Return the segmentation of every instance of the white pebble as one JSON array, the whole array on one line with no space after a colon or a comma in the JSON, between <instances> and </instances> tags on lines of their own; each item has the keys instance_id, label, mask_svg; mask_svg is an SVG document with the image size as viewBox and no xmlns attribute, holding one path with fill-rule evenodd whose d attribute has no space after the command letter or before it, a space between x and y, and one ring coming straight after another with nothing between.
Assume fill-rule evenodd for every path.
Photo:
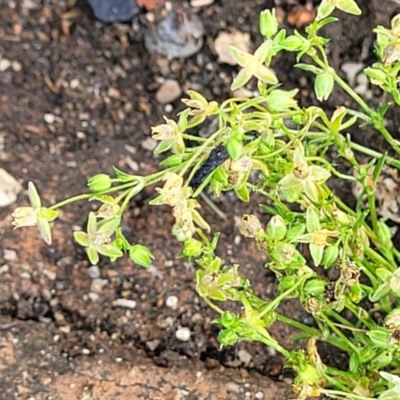
<instances>
[{"instance_id":1,"label":"white pebble","mask_svg":"<svg viewBox=\"0 0 400 400\"><path fill-rule=\"evenodd\" d=\"M44 121L49 124L53 124L55 120L55 116L54 115L50 113L46 113L45 115L44 113Z\"/></svg>"},{"instance_id":2,"label":"white pebble","mask_svg":"<svg viewBox=\"0 0 400 400\"><path fill-rule=\"evenodd\" d=\"M238 351L238 357L241 362L246 366L251 362L252 356L247 350L243 349L242 349Z\"/></svg>"},{"instance_id":3,"label":"white pebble","mask_svg":"<svg viewBox=\"0 0 400 400\"><path fill-rule=\"evenodd\" d=\"M7 59L1 59L0 62L0 72L4 72L5 71L11 66L11 62Z\"/></svg>"},{"instance_id":4,"label":"white pebble","mask_svg":"<svg viewBox=\"0 0 400 400\"><path fill-rule=\"evenodd\" d=\"M88 296L91 301L94 302L95 302L99 300L99 296L98 294L93 292L89 292Z\"/></svg>"},{"instance_id":5,"label":"white pebble","mask_svg":"<svg viewBox=\"0 0 400 400\"><path fill-rule=\"evenodd\" d=\"M228 393L239 393L240 391L240 387L237 383L233 382L228 382L226 386L226 389Z\"/></svg>"},{"instance_id":6,"label":"white pebble","mask_svg":"<svg viewBox=\"0 0 400 400\"><path fill-rule=\"evenodd\" d=\"M153 151L157 145L157 142L151 138L149 136L148 138L144 140L140 143L142 147L146 150L151 151Z\"/></svg>"},{"instance_id":7,"label":"white pebble","mask_svg":"<svg viewBox=\"0 0 400 400\"><path fill-rule=\"evenodd\" d=\"M175 296L170 296L166 299L166 303L167 307L171 308L172 309L176 309L178 304L178 298Z\"/></svg>"},{"instance_id":8,"label":"white pebble","mask_svg":"<svg viewBox=\"0 0 400 400\"><path fill-rule=\"evenodd\" d=\"M15 250L9 249L4 249L4 260L7 261L16 261L18 259L17 252Z\"/></svg>"},{"instance_id":9,"label":"white pebble","mask_svg":"<svg viewBox=\"0 0 400 400\"><path fill-rule=\"evenodd\" d=\"M79 85L80 84L79 79L72 79L69 84L71 89L76 89Z\"/></svg>"},{"instance_id":10,"label":"white pebble","mask_svg":"<svg viewBox=\"0 0 400 400\"><path fill-rule=\"evenodd\" d=\"M20 62L16 61L12 61L11 64L12 69L17 72L22 70L22 64Z\"/></svg>"},{"instance_id":11,"label":"white pebble","mask_svg":"<svg viewBox=\"0 0 400 400\"><path fill-rule=\"evenodd\" d=\"M137 302L133 300L123 298L119 298L119 299L114 300L112 304L115 307L120 307L132 309L136 308L137 304Z\"/></svg>"},{"instance_id":12,"label":"white pebble","mask_svg":"<svg viewBox=\"0 0 400 400\"><path fill-rule=\"evenodd\" d=\"M190 329L186 327L181 327L183 328L179 328L175 333L175 335L178 340L186 342L190 340L191 332L190 334Z\"/></svg>"},{"instance_id":13,"label":"white pebble","mask_svg":"<svg viewBox=\"0 0 400 400\"><path fill-rule=\"evenodd\" d=\"M5 207L15 202L18 194L22 190L20 183L11 175L4 170L0 168L0 207Z\"/></svg>"},{"instance_id":14,"label":"white pebble","mask_svg":"<svg viewBox=\"0 0 400 400\"><path fill-rule=\"evenodd\" d=\"M89 266L88 271L89 275L91 279L99 278L100 276L100 270L98 266L96 265L94 265L90 267Z\"/></svg>"},{"instance_id":15,"label":"white pebble","mask_svg":"<svg viewBox=\"0 0 400 400\"><path fill-rule=\"evenodd\" d=\"M258 400L262 400L264 398L264 394L260 391L256 393L255 394L255 398Z\"/></svg>"}]
</instances>

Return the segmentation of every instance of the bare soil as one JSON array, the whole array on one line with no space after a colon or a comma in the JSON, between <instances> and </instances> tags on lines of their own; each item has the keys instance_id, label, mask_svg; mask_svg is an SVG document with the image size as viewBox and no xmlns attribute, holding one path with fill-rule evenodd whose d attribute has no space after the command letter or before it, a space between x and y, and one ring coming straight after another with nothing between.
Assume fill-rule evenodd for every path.
<instances>
[{"instance_id":1,"label":"bare soil","mask_svg":"<svg viewBox=\"0 0 400 400\"><path fill-rule=\"evenodd\" d=\"M196 295L194 283L194 265L177 258L180 249L169 233L173 220L168 208L152 208L147 204L154 194L149 190L141 194L132 203L124 224L133 241L148 245L157 256L150 270L144 270L126 260L111 264L103 260L97 269L90 266L83 251L73 242L71 230L83 225L91 204L77 203L67 207L53 227L53 245L47 246L33 229L12 231L10 215L15 205L0 210L0 399L62 400L77 399L182 399L203 400L286 399L291 396L291 372L283 368L283 358L258 344L242 343L221 350L217 341L218 327L210 323L216 316ZM128 172L145 174L156 171L159 159L151 153L150 127L162 122L162 115L172 117L183 107L178 99L166 107L154 99L163 79L176 79L184 91L192 87L210 99L223 100L229 96L229 86L238 68L218 63L212 44L219 32L235 29L249 33L256 46L261 40L258 31L258 12L274 6L274 0L253 0L243 1L215 0L212 4L193 10L204 23L206 35L202 50L189 58L169 60L148 52L143 45L144 16L136 17L130 24L104 24L95 20L87 5L73 0L2 0L0 4L0 55L11 62L11 67L0 73L0 165L25 185L32 180L39 189L44 203L49 204L84 191L87 177L100 172L111 172L113 165ZM213 227L222 232L220 254L229 263L237 263L264 299L274 298L275 279L263 266L266 256L239 235L235 221L245 212L260 213L256 200L245 206L228 195L214 201L230 217L223 221L204 202L203 207ZM378 23L387 25L398 8L394 2L359 1L364 13L362 18L340 15L341 20L331 31L330 57L336 69L346 61L374 61L372 27ZM300 87L299 102L305 105L314 101L311 78L292 67L294 59L290 55L279 57L274 66L285 88ZM293 331L277 323L271 331L285 346L292 347ZM283 304L282 312L306 322L310 317L295 303ZM277 2L285 26L291 28L286 19L295 6L305 4L300 1ZM378 149L384 145L369 131L354 132L360 141ZM338 91L325 106L330 109L348 100ZM190 341L177 340L175 333L181 327L191 329ZM115 306L117 299L135 300L136 308ZM348 189L339 185L337 189L348 203L352 201ZM177 306L171 308L165 303L170 296L177 296ZM55 116L52 123L45 122L46 113ZM22 194L17 204L26 205L26 198ZM390 129L398 134L394 118ZM382 99L377 92L376 103Z\"/></svg>"}]
</instances>

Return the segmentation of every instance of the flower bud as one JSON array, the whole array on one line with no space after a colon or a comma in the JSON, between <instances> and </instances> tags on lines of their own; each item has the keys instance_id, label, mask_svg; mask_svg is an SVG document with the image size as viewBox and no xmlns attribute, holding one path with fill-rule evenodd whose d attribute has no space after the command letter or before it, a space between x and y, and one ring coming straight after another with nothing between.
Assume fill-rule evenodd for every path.
<instances>
[{"instance_id":1,"label":"flower bud","mask_svg":"<svg viewBox=\"0 0 400 400\"><path fill-rule=\"evenodd\" d=\"M218 336L218 340L222 346L230 346L236 343L239 339L239 337L233 329L226 329L222 331L221 331Z\"/></svg>"},{"instance_id":2,"label":"flower bud","mask_svg":"<svg viewBox=\"0 0 400 400\"><path fill-rule=\"evenodd\" d=\"M148 248L144 246L137 244L138 245L131 246L129 250L129 256L133 262L137 264L146 268L150 266L151 262L154 258L154 256Z\"/></svg>"},{"instance_id":3,"label":"flower bud","mask_svg":"<svg viewBox=\"0 0 400 400\"><path fill-rule=\"evenodd\" d=\"M392 353L387 350L384 350L370 361L371 365L372 366L377 370L379 370L389 365L392 361L393 357Z\"/></svg>"},{"instance_id":4,"label":"flower bud","mask_svg":"<svg viewBox=\"0 0 400 400\"><path fill-rule=\"evenodd\" d=\"M322 260L322 265L326 268L328 268L332 266L336 261L339 255L339 250L338 246L333 245L328 247L324 250L324 252Z\"/></svg>"},{"instance_id":5,"label":"flower bud","mask_svg":"<svg viewBox=\"0 0 400 400\"><path fill-rule=\"evenodd\" d=\"M332 74L328 72L324 72L317 75L315 82L314 87L314 88L316 95L316 96L319 101L323 101L328 99L334 87L334 79Z\"/></svg>"},{"instance_id":6,"label":"flower bud","mask_svg":"<svg viewBox=\"0 0 400 400\"><path fill-rule=\"evenodd\" d=\"M392 241L392 232L391 232L389 227L383 222L378 220L376 232L378 238L384 246L388 249L392 247L393 246Z\"/></svg>"},{"instance_id":7,"label":"flower bud","mask_svg":"<svg viewBox=\"0 0 400 400\"><path fill-rule=\"evenodd\" d=\"M383 348L387 347L389 337L389 333L387 331L375 329L370 331L366 332L366 335L370 338L374 345L378 347Z\"/></svg>"},{"instance_id":8,"label":"flower bud","mask_svg":"<svg viewBox=\"0 0 400 400\"><path fill-rule=\"evenodd\" d=\"M225 311L221 316L219 320L219 323L226 328L233 327L235 327L237 324L239 320L236 314L232 313L233 312Z\"/></svg>"},{"instance_id":9,"label":"flower bud","mask_svg":"<svg viewBox=\"0 0 400 400\"><path fill-rule=\"evenodd\" d=\"M395 270L390 280L389 286L393 293L396 297L400 297L400 268L399 268Z\"/></svg>"},{"instance_id":10,"label":"flower bud","mask_svg":"<svg viewBox=\"0 0 400 400\"><path fill-rule=\"evenodd\" d=\"M203 247L202 243L196 239L190 238L191 239L187 239L184 243L184 247L181 254L186 257L196 257L200 255L202 253Z\"/></svg>"},{"instance_id":11,"label":"flower bud","mask_svg":"<svg viewBox=\"0 0 400 400\"><path fill-rule=\"evenodd\" d=\"M98 174L93 176L88 179L88 184L87 184L91 192L99 192L104 191L110 188L112 184L112 180L108 175L104 174Z\"/></svg>"},{"instance_id":12,"label":"flower bud","mask_svg":"<svg viewBox=\"0 0 400 400\"><path fill-rule=\"evenodd\" d=\"M271 9L273 10L266 10L261 12L260 17L260 31L263 36L268 38L272 38L278 31L278 22L275 9Z\"/></svg>"},{"instance_id":13,"label":"flower bud","mask_svg":"<svg viewBox=\"0 0 400 400\"><path fill-rule=\"evenodd\" d=\"M272 217L267 226L267 234L273 239L277 241L278 241L284 238L286 234L287 230L287 228L285 222L281 216L277 215L276 215Z\"/></svg>"}]
</instances>

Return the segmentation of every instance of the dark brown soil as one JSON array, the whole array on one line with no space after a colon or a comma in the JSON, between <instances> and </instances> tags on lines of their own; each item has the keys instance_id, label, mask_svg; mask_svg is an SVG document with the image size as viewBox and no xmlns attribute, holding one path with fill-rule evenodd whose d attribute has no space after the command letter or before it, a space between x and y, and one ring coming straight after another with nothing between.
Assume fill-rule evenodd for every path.
<instances>
[{"instance_id":1,"label":"dark brown soil","mask_svg":"<svg viewBox=\"0 0 400 400\"><path fill-rule=\"evenodd\" d=\"M72 240L72 230L84 225L91 204L81 203L68 206L53 227L53 245L47 246L33 229L12 231L10 215L15 205L0 210L0 399L122 399L277 399L290 397L291 371L282 370L283 358L258 344L240 343L234 347L220 350L217 342L218 328L210 323L216 315L195 295L194 265L176 258L180 249L169 233L173 221L168 208L152 208L147 204L153 194L147 190L133 202L125 221L125 229L131 233L133 241L148 245L157 257L150 270L144 270L125 260L112 264L102 260L98 270L90 268L83 251ZM140 16L131 24L102 24L93 18L87 6L73 0L2 0L0 4L0 57L11 61L13 66L0 73L0 165L25 185L33 180L47 205L84 191L87 177L100 172L111 172L113 165L124 170L144 174L155 171L159 161L149 149L150 127L162 122L162 115L174 116L181 108L179 100L173 101L171 111L155 101L155 94L163 78L176 79L184 90L194 88L210 99L222 100L229 96L229 86L238 68L218 63L212 43L220 31L234 29L250 33L256 45L260 43L258 28L258 11L275 5L272 0L217 1L196 11L205 25L206 39L201 52L187 59L168 60L147 52L143 43L144 27ZM260 213L256 200L245 206L228 196L216 200L217 206L230 217L223 221L204 202L203 206L215 230L222 230L220 254L229 263L239 263L259 295L266 299L273 298L275 291L275 280L264 268L265 256L239 235L235 222L245 212ZM396 10L395 2L360 1L364 14L362 18L346 16L329 32L334 38L330 46L332 63L335 69L348 60L370 63L374 60L372 27L378 23L387 25ZM299 101L307 105L314 101L311 79L292 67L293 57L281 56L274 66L285 88L301 87ZM271 331L284 345L291 347L294 332L277 323ZM310 318L295 302L282 306L282 312L305 321ZM182 327L191 329L190 341L179 341L174 334ZM336 92L326 107L333 108L347 100L340 92ZM378 148L383 144L368 132L359 140ZM136 308L117 307L115 299L135 300ZM288 1L279 8L285 18L295 5ZM165 304L170 295L178 298L174 309ZM50 125L44 121L44 114L54 114L55 120ZM26 205L26 198L22 195L17 204ZM337 190L347 193L340 185Z\"/></svg>"}]
</instances>

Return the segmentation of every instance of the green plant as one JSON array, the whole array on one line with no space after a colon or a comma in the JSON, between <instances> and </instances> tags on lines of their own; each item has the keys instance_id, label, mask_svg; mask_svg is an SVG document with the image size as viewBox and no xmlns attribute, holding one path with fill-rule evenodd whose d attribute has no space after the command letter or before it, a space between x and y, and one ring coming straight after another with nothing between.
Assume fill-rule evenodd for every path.
<instances>
[{"instance_id":1,"label":"green plant","mask_svg":"<svg viewBox=\"0 0 400 400\"><path fill-rule=\"evenodd\" d=\"M329 40L319 35L321 28L337 20L330 15L335 8L355 14L361 13L354 0L322 0L316 20L306 29L305 37L296 31L292 36L279 29L274 11L264 11L260 18L260 28L265 40L253 55L231 47L232 56L242 68L232 84L233 90L244 86L254 75L258 80L259 95L253 98L230 98L221 104L209 102L199 93L189 91L189 99L183 99L188 108L181 113L177 122L166 118L165 123L152 129L153 139L159 142L155 154L172 153L161 162L162 170L149 176L127 174L115 168L115 179L103 173L92 177L88 181L90 192L66 200L49 207L43 207L34 185L29 183L30 207L17 208L13 214L15 227L37 225L46 243L51 243L50 222L57 217L57 209L72 202L85 199L98 201L101 205L97 211L89 214L87 232L74 232L75 240L86 248L90 261L97 264L100 254L114 260L126 253L136 263L147 268L154 256L145 246L129 243L121 231L121 217L132 198L149 185L164 182L151 204L171 206L175 221L172 233L182 244L182 256L195 260L198 265L196 276L198 294L220 315L215 321L222 326L219 338L221 345L231 345L240 340L258 341L272 347L285 356L288 365L297 372L294 389L300 399L323 394L333 398L365 400L375 398L398 399L400 395L400 306L400 270L397 265L400 253L392 244L390 231L384 220L378 218L374 196L374 185L386 163L400 169L400 161L353 142L347 130L356 124L368 124L383 136L396 154L400 154L400 145L385 127L384 118L390 103L374 110L347 84L329 64L324 47ZM215 252L219 236L210 232L211 228L200 213L197 198L208 184L214 196L232 189L241 201L248 202L253 192L264 196L266 204L260 205L271 217L266 225L253 215L243 215L241 233L255 240L261 251L266 251L269 259L265 267L274 272L279 283L277 296L269 302L254 294L249 280L239 274L239 265L224 265ZM321 107L300 108L294 98L298 90L285 91L279 88L279 82L270 67L273 58L281 51L297 52L297 67L315 76L314 90L319 101L327 100L336 84L355 102L357 109L340 106L329 116ZM400 96L397 85L400 62L400 15L392 20L391 29L376 27L378 62L364 70L373 83L391 95L395 103L400 104ZM368 202L368 210L363 209L360 200L354 210L345 205L326 184L331 177L350 182L358 181ZM277 319L300 330L299 338L308 339L307 348L299 351L288 351L270 334L268 329ZM310 327L279 313L277 309L282 300L296 297L315 319L316 327ZM347 370L339 370L321 362L316 345L317 341L324 341L348 354L349 362ZM355 170L354 176L341 173L327 159L328 150L333 148ZM206 139L194 135L192 130L207 119L218 119L218 129ZM237 314L224 310L224 302L228 300L240 303L244 312ZM355 156L355 151L371 158L368 169L360 165ZM339 270L339 278L330 281L324 271L332 268ZM298 249L302 243L308 244L311 256L308 260ZM385 318L383 324L373 318L377 311ZM344 318L343 311L351 314L351 318Z\"/></svg>"}]
</instances>

